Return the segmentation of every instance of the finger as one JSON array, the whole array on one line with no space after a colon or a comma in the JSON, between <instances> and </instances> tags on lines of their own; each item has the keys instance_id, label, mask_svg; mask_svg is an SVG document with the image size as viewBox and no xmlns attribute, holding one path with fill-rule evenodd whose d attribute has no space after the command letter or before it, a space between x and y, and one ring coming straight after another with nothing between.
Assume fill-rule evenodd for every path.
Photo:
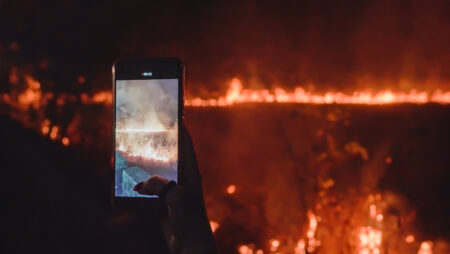
<instances>
[{"instance_id":1,"label":"finger","mask_svg":"<svg viewBox=\"0 0 450 254\"><path fill-rule=\"evenodd\" d=\"M201 184L201 175L198 168L198 164L196 155L192 140L187 130L183 124L182 129L182 140L181 163L181 168L179 172L180 176L180 184L185 187L190 188L195 187L199 187Z\"/></svg>"},{"instance_id":2,"label":"finger","mask_svg":"<svg viewBox=\"0 0 450 254\"><path fill-rule=\"evenodd\" d=\"M169 181L169 180L160 176L155 175L146 180L146 181L138 183L134 188L134 190L140 194L145 195L158 195Z\"/></svg>"},{"instance_id":3,"label":"finger","mask_svg":"<svg viewBox=\"0 0 450 254\"><path fill-rule=\"evenodd\" d=\"M170 180L156 175L151 177L147 180L143 182L139 183L135 186L134 190L140 194L145 195L159 195ZM184 198L185 200L183 193L183 189L178 185L176 185L168 191L165 197L165 202L170 208L174 208L179 211L182 204Z\"/></svg>"}]
</instances>

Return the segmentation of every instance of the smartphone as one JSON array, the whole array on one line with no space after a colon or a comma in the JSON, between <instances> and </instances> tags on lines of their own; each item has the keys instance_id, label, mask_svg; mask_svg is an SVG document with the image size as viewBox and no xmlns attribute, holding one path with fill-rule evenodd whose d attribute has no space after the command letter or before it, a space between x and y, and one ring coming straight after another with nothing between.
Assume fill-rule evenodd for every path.
<instances>
[{"instance_id":1,"label":"smartphone","mask_svg":"<svg viewBox=\"0 0 450 254\"><path fill-rule=\"evenodd\" d=\"M178 59L166 58L160 59L118 60L113 66L113 128L114 180L113 201L116 206L132 206L138 202L147 202L153 199L157 199L157 196L140 195L133 190L134 186L154 175L158 175L171 180L178 182L180 163L181 131L183 110L183 87L184 71L182 62Z\"/></svg>"}]
</instances>

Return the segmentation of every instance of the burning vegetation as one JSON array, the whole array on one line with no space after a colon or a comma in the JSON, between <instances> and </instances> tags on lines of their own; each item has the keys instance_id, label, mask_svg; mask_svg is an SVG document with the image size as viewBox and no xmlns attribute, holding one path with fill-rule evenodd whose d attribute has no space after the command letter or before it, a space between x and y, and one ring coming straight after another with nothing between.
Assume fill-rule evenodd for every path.
<instances>
[{"instance_id":1,"label":"burning vegetation","mask_svg":"<svg viewBox=\"0 0 450 254\"><path fill-rule=\"evenodd\" d=\"M112 96L108 69L114 57L147 55L178 56L187 62L186 124L194 139L203 176L206 202L211 225L221 253L260 254L352 253L361 254L438 254L449 253L447 186L448 177L449 81L448 54L448 3L437 1L362 1L340 5L338 1L294 1L231 3L227 5L213 3L199 6L189 2L190 11L176 11L162 3L150 2L148 8L126 7L122 1L110 1L109 7L118 6L117 11L111 9L103 14L104 4L92 2L88 12L77 3L56 4L58 11L40 11L43 4L31 1L25 10L19 1L3 4L3 28L10 24L18 28L2 30L11 37L0 42L0 109L3 114L40 134L45 139L75 156L85 153L103 180L112 175L110 164L112 141ZM173 124L162 121L145 122L118 122L116 136L118 154L134 165L152 166L173 164L176 159ZM92 36L92 24L85 24L78 29L63 29L82 22L78 20L61 21L61 16L73 17L74 10L94 22L109 21L96 29L98 38ZM186 18L179 13L193 13L195 17ZM32 17L28 23L21 19L25 16ZM124 39L110 40L122 34Z\"/></svg>"},{"instance_id":2,"label":"burning vegetation","mask_svg":"<svg viewBox=\"0 0 450 254\"><path fill-rule=\"evenodd\" d=\"M356 91L350 94L346 94L341 92L327 92L323 94L319 94L306 91L303 87L296 87L293 92L288 92L281 88L275 88L272 92L266 89L257 90L253 89L244 89L242 83L239 79L235 78L231 81L225 96L221 96L217 98L204 99L196 97L186 101L186 106L230 106L234 104L245 103L290 103L313 104L345 104L376 105L406 103L418 104L433 103L447 104L450 103L450 92L438 89L430 94L427 91L419 92L414 89L408 92L394 92L389 90L377 92L372 92Z\"/></svg>"},{"instance_id":3,"label":"burning vegetation","mask_svg":"<svg viewBox=\"0 0 450 254\"><path fill-rule=\"evenodd\" d=\"M140 81L118 81L116 87L116 128L115 132L116 144L117 149L123 153L133 161L141 160L142 163L149 164L153 161L157 164L162 163L169 165L176 163L177 159L177 139L178 135L177 124L177 83L172 82ZM152 99L147 98L151 95Z\"/></svg>"},{"instance_id":4,"label":"burning vegetation","mask_svg":"<svg viewBox=\"0 0 450 254\"><path fill-rule=\"evenodd\" d=\"M423 236L415 225L415 210L404 197L388 189L381 189L379 180L383 177L385 170L397 162L392 154L392 145L379 143L366 148L360 141L345 136L358 114L347 107L360 105L387 108L408 106L423 107L431 103L446 108L450 100L450 92L438 90L432 93L412 91L407 93L387 91L375 93L355 92L348 95L337 92L318 94L308 92L299 87L290 93L278 87L272 91L266 90L245 89L239 79L234 78L225 95L210 99L186 98L187 110L193 118L186 121L192 127L194 134L208 130L198 137L201 143L210 145L222 143L216 151L236 162L223 162L229 167L219 171L232 173L224 179L239 179L224 187L225 191L217 192L217 188L206 180L206 198L212 226L220 245L229 251L243 254L284 253L347 253L370 254L395 253L416 253L420 254L443 253L448 249L448 243L443 240L431 241ZM60 142L62 146L83 146L101 139L95 137L90 129L83 129L87 121L100 121L104 139L109 137L108 120L83 114L83 108L94 109L105 114L110 112L112 96L110 91L84 92L77 94L55 93L45 87L49 85L41 82L28 73L11 68L9 80L12 91L0 95L4 106L12 118L21 122L28 128L33 128L49 139ZM170 129L171 124L142 119L132 123L118 120L115 138L119 152L133 163L150 167L159 164L172 164L176 159L176 144L165 137L177 135ZM246 127L233 134L242 141L238 147L234 141L224 142L216 139L219 134L212 123L206 124L200 115L217 120L217 116L208 116L209 111L225 110L230 115L224 117L231 119L229 124ZM209 153L200 147L200 161L206 161L206 179L214 179L213 175L221 176L216 170L214 159L202 156ZM249 164L266 165L258 170L249 168L248 172L261 172L265 176L255 178L253 174L242 174L228 171L235 168L238 173ZM251 132L260 133L256 127L261 125L265 133L278 133L261 140ZM74 108L69 118L63 121L60 116ZM254 159L268 151L273 151L261 161ZM264 142L263 146L249 154L255 147L249 145ZM236 235L234 230L243 227L241 235ZM161 119L154 115L145 119ZM242 154L242 159L234 158L236 154ZM261 118L260 110L267 110ZM354 179L347 175L356 174ZM201 121L206 126L198 126Z\"/></svg>"}]
</instances>

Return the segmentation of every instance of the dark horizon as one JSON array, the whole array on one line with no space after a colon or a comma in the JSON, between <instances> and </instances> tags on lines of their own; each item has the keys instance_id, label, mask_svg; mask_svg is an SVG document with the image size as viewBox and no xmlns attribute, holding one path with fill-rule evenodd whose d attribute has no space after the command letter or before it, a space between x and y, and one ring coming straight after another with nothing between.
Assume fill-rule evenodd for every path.
<instances>
[{"instance_id":1,"label":"dark horizon","mask_svg":"<svg viewBox=\"0 0 450 254\"><path fill-rule=\"evenodd\" d=\"M450 53L450 23L448 14L450 3L444 0L422 1L347 1L343 3L332 1L277 1L218 2L210 1L167 1L163 2L143 1L66 1L0 1L0 43L3 54L20 56L5 64L25 68L36 73L43 64L47 67L43 77L51 79L62 91L82 74L94 88L110 88L110 69L113 61L119 58L142 56L179 56L187 66L188 91L196 96L207 96L225 91L229 80L234 77L240 77L247 87L258 88L277 85L288 88L299 84L318 91L329 90L351 91L355 89L369 89L378 90L390 88L396 90L450 88L450 72L448 68ZM0 75L1 80L8 78L4 69Z\"/></svg>"}]
</instances>

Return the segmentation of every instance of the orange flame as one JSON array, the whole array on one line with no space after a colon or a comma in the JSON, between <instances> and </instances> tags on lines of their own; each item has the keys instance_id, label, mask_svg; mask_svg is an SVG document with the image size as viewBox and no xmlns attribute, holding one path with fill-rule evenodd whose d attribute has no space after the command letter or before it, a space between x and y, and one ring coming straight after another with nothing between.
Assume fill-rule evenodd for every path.
<instances>
[{"instance_id":1,"label":"orange flame","mask_svg":"<svg viewBox=\"0 0 450 254\"><path fill-rule=\"evenodd\" d=\"M418 251L418 254L433 254L433 249L432 251L433 243L434 242L429 241L426 241L422 242Z\"/></svg>"},{"instance_id":2,"label":"orange flame","mask_svg":"<svg viewBox=\"0 0 450 254\"><path fill-rule=\"evenodd\" d=\"M214 221L211 220L210 222L210 226L213 233L220 227L220 224L218 222Z\"/></svg>"},{"instance_id":3,"label":"orange flame","mask_svg":"<svg viewBox=\"0 0 450 254\"><path fill-rule=\"evenodd\" d=\"M424 91L420 92L414 89L410 90L408 93L402 92L395 92L387 90L376 93L360 91L356 91L349 95L339 92L327 92L323 94L318 94L306 91L303 87L296 87L293 92L288 92L281 88L275 88L272 92L266 89L259 90L249 89L244 89L242 83L238 78L233 78L225 96L221 96L217 98L202 99L198 97L186 100L185 103L186 106L229 106L241 103L292 103L315 104L355 104L378 105L398 103L408 103L421 104L433 102L433 103L450 104L450 92L444 92L440 90L436 90L432 95Z\"/></svg>"},{"instance_id":4,"label":"orange flame","mask_svg":"<svg viewBox=\"0 0 450 254\"><path fill-rule=\"evenodd\" d=\"M59 127L57 126L53 126L51 129L50 134L50 138L54 140L55 139L57 138L59 130Z\"/></svg>"},{"instance_id":5,"label":"orange flame","mask_svg":"<svg viewBox=\"0 0 450 254\"><path fill-rule=\"evenodd\" d=\"M100 104L111 105L112 103L112 92L110 91L99 91L90 96L85 93L82 93L80 97L81 101L85 104Z\"/></svg>"},{"instance_id":6,"label":"orange flame","mask_svg":"<svg viewBox=\"0 0 450 254\"><path fill-rule=\"evenodd\" d=\"M307 239L307 248L306 248L308 252L313 252L315 251L317 247L321 245L321 243L318 239L317 241L316 237L315 237L318 224L318 219L316 215L311 211L308 211L308 220L309 218L308 228L306 233Z\"/></svg>"},{"instance_id":7,"label":"orange flame","mask_svg":"<svg viewBox=\"0 0 450 254\"><path fill-rule=\"evenodd\" d=\"M66 146L70 145L70 141L69 138L65 137L63 137L61 141L64 146Z\"/></svg>"},{"instance_id":8,"label":"orange flame","mask_svg":"<svg viewBox=\"0 0 450 254\"><path fill-rule=\"evenodd\" d=\"M280 245L280 241L276 239L272 239L269 241L270 245L270 250L273 252L277 251L277 249L278 249Z\"/></svg>"},{"instance_id":9,"label":"orange flame","mask_svg":"<svg viewBox=\"0 0 450 254\"><path fill-rule=\"evenodd\" d=\"M358 254L379 254L382 241L382 232L379 230L369 226L367 227L361 227L359 230L358 236L359 240L358 245Z\"/></svg>"},{"instance_id":10,"label":"orange flame","mask_svg":"<svg viewBox=\"0 0 450 254\"><path fill-rule=\"evenodd\" d=\"M235 193L236 189L236 186L234 185L230 185L226 188L228 189L226 190L228 194L232 194Z\"/></svg>"},{"instance_id":11,"label":"orange flame","mask_svg":"<svg viewBox=\"0 0 450 254\"><path fill-rule=\"evenodd\" d=\"M410 234L405 237L405 242L410 243L414 242L415 240L415 239L414 235Z\"/></svg>"},{"instance_id":12,"label":"orange flame","mask_svg":"<svg viewBox=\"0 0 450 254\"><path fill-rule=\"evenodd\" d=\"M31 106L37 110L40 106L41 101L42 93L40 89L40 83L32 78L31 76L26 76L25 78L27 85L27 89L18 95L17 99L20 105L23 105L23 107L28 108L26 107Z\"/></svg>"}]
</instances>

